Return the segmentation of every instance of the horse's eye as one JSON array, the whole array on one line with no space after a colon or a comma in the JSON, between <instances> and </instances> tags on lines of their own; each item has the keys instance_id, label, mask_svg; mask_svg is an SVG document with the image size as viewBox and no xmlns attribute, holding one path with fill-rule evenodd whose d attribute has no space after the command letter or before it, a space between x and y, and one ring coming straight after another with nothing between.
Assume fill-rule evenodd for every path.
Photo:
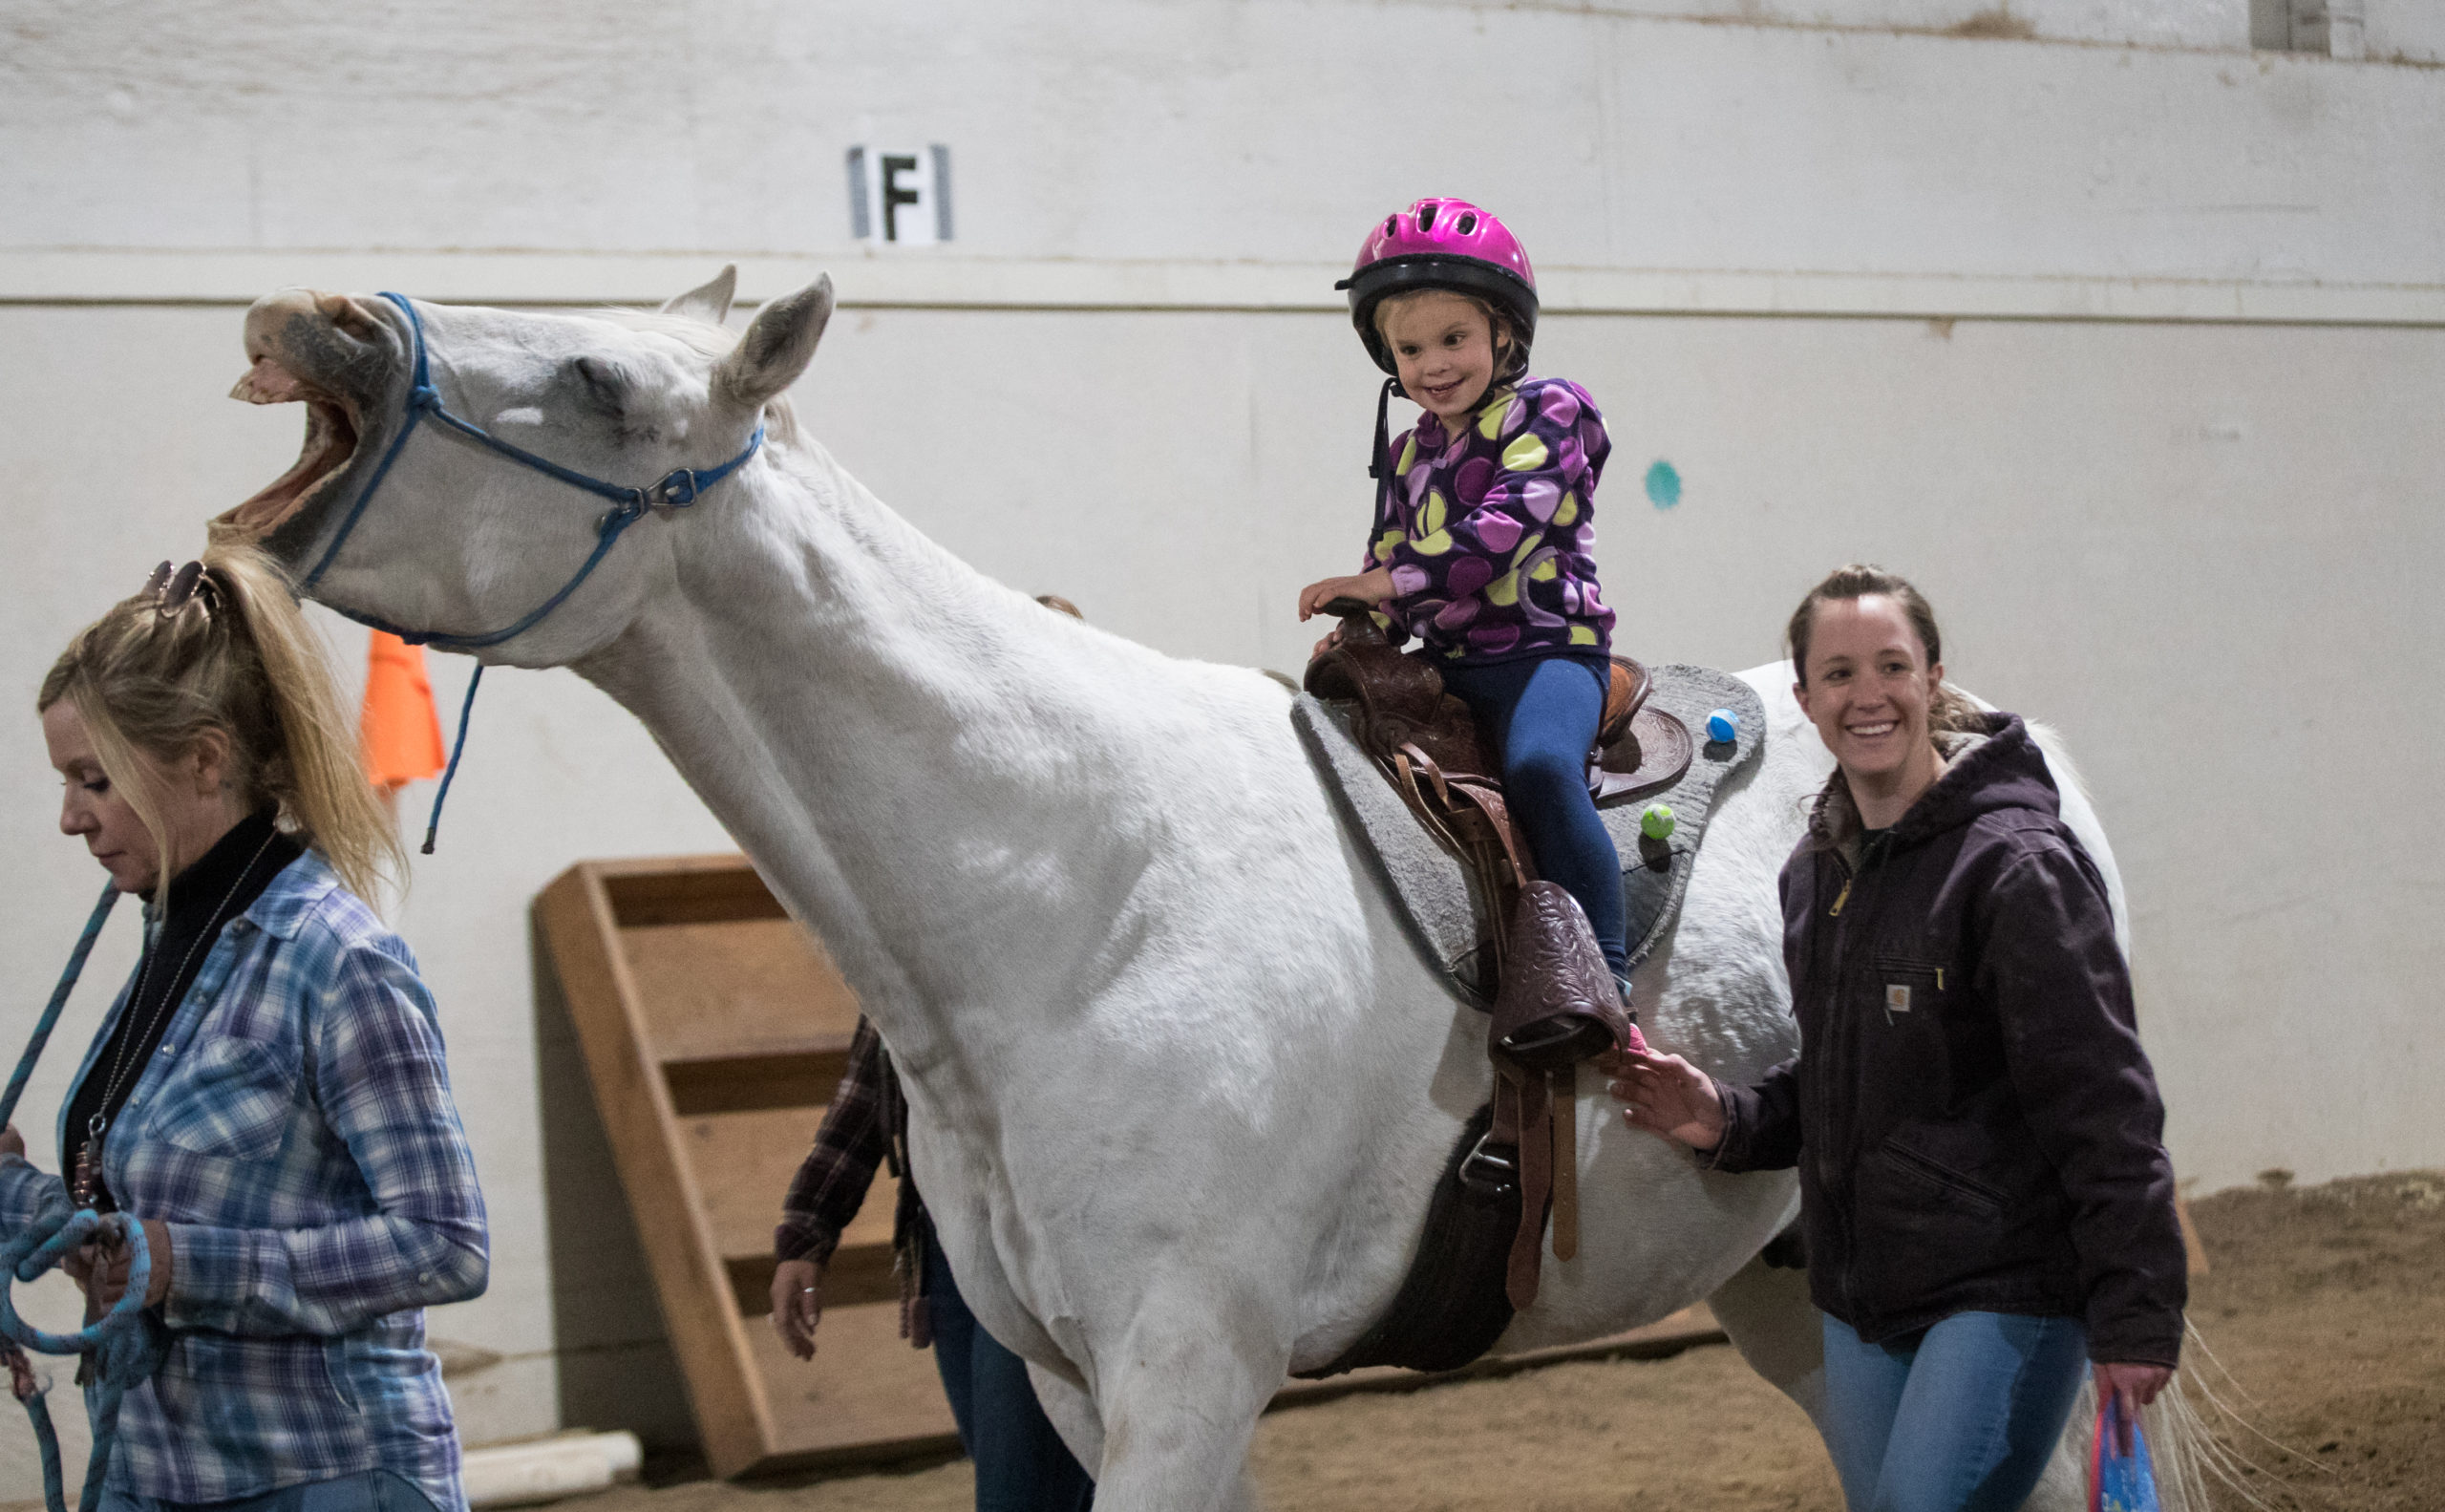
<instances>
[{"instance_id":1,"label":"horse's eye","mask_svg":"<svg viewBox=\"0 0 2445 1512\"><path fill-rule=\"evenodd\" d=\"M573 360L570 367L589 406L614 420L622 417L629 386L622 374L611 365L590 356L580 356Z\"/></svg>"}]
</instances>

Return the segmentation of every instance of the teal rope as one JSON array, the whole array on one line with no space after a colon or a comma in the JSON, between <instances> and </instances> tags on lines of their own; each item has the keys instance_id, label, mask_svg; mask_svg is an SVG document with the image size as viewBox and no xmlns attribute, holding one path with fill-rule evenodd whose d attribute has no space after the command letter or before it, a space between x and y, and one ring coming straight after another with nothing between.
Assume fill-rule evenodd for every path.
<instances>
[{"instance_id":1,"label":"teal rope","mask_svg":"<svg viewBox=\"0 0 2445 1512\"><path fill-rule=\"evenodd\" d=\"M457 732L448 762L435 796L430 814L428 827L420 848L420 854L430 855L435 853L443 807L460 762L466 741L474 705L485 666L478 661L467 686Z\"/></svg>"},{"instance_id":2,"label":"teal rope","mask_svg":"<svg viewBox=\"0 0 2445 1512\"><path fill-rule=\"evenodd\" d=\"M26 1352L56 1355L94 1355L96 1368L88 1402L94 1443L79 1499L80 1512L96 1512L114 1445L123 1393L152 1375L166 1350L167 1331L143 1309L150 1279L150 1255L141 1225L121 1216L73 1209L62 1195L0 1249L0 1355L11 1371L13 1392L28 1412L41 1455L48 1512L66 1512L61 1453L40 1384ZM98 1236L131 1250L127 1290L102 1318L73 1333L57 1334L36 1329L18 1316L11 1283L34 1281L73 1248ZM115 886L105 886L0 1100L0 1124L9 1121L119 893Z\"/></svg>"},{"instance_id":3,"label":"teal rope","mask_svg":"<svg viewBox=\"0 0 2445 1512\"><path fill-rule=\"evenodd\" d=\"M34 1032L4 1093L0 1093L0 1124L11 1122L16 1105L99 934L120 894L115 884L106 884L58 983L45 1008Z\"/></svg>"}]
</instances>

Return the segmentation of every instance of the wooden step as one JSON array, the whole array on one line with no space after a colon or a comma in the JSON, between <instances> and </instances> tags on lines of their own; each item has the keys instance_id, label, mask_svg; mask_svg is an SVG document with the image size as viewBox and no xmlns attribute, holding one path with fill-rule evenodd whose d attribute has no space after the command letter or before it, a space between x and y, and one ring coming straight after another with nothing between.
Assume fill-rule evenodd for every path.
<instances>
[{"instance_id":1,"label":"wooden step","mask_svg":"<svg viewBox=\"0 0 2445 1512\"><path fill-rule=\"evenodd\" d=\"M880 1172L829 1270L815 1360L793 1359L770 1326L771 1245L791 1178L809 1148L844 1067L858 1005L815 940L792 922L740 857L583 862L554 881L535 903L540 956L566 999L604 1128L643 1244L661 1316L684 1374L706 1458L720 1476L888 1458L953 1445L952 1423L932 1358L898 1338L900 1310L889 1244L898 1183Z\"/></svg>"},{"instance_id":2,"label":"wooden step","mask_svg":"<svg viewBox=\"0 0 2445 1512\"><path fill-rule=\"evenodd\" d=\"M844 1036L748 1053L661 1058L659 1064L675 1111L682 1118L769 1110L812 1110L818 1118L845 1070L850 1043Z\"/></svg>"}]
</instances>

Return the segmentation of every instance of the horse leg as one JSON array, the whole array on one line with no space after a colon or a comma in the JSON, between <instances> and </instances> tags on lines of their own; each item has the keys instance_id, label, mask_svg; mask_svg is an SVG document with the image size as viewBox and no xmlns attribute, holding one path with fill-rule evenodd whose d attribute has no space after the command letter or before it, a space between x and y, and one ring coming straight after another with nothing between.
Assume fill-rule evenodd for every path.
<instances>
[{"instance_id":1,"label":"horse leg","mask_svg":"<svg viewBox=\"0 0 2445 1512\"><path fill-rule=\"evenodd\" d=\"M1097 1359L1095 1374L1103 1445L1095 1500L1098 1512L1251 1512L1257 1504L1245 1463L1256 1419L1286 1376L1288 1347L1251 1339L1250 1318L1231 1319L1217 1312L1213 1301L1190 1302L1193 1291L1163 1288L1121 1341L1121 1348ZM1200 1290L1219 1290L1210 1280Z\"/></svg>"},{"instance_id":2,"label":"horse leg","mask_svg":"<svg viewBox=\"0 0 2445 1512\"><path fill-rule=\"evenodd\" d=\"M1079 1463L1092 1470L1100 1464L1104 1452L1103 1427L1093 1398L1081 1386L1032 1362L1028 1372L1041 1407Z\"/></svg>"},{"instance_id":3,"label":"horse leg","mask_svg":"<svg viewBox=\"0 0 2445 1512\"><path fill-rule=\"evenodd\" d=\"M1804 1271L1767 1267L1761 1259L1753 1258L1709 1298L1709 1306L1741 1355L1755 1372L1796 1402L1821 1428L1824 1389L1821 1317L1810 1299Z\"/></svg>"},{"instance_id":4,"label":"horse leg","mask_svg":"<svg viewBox=\"0 0 2445 1512\"><path fill-rule=\"evenodd\" d=\"M1219 1381L1209 1360L1192 1360L1190 1351L1159 1352L1119 1374L1116 1400L1106 1408L1107 1428L1096 1487L1096 1507L1102 1512L1252 1512L1257 1503L1245 1464L1255 1420L1272 1388L1253 1388L1244 1377Z\"/></svg>"}]
</instances>

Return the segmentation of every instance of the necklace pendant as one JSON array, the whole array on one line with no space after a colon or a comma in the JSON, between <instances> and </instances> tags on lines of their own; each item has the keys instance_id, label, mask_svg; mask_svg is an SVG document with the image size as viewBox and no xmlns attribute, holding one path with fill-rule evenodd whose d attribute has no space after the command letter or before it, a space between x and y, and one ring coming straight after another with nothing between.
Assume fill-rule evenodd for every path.
<instances>
[{"instance_id":1,"label":"necklace pendant","mask_svg":"<svg viewBox=\"0 0 2445 1512\"><path fill-rule=\"evenodd\" d=\"M100 1172L102 1130L96 1127L91 1132L76 1160L71 1192L74 1205L80 1209L94 1207L100 1189Z\"/></svg>"}]
</instances>

